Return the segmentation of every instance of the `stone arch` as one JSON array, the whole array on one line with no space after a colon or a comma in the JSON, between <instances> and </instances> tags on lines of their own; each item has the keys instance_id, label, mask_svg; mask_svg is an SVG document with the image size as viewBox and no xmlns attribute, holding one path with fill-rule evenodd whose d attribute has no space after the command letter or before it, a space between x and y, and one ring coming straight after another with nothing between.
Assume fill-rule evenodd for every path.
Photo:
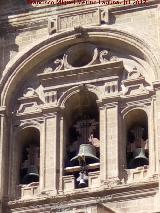
<instances>
[{"instance_id":1,"label":"stone arch","mask_svg":"<svg viewBox=\"0 0 160 213\"><path fill-rule=\"evenodd\" d=\"M16 184L27 184L33 182L39 182L39 177L40 157L40 130L34 125L27 125L25 126L21 126L16 133L17 133L14 138L15 142L14 146L18 146L18 148L16 149L11 150L11 153L13 153L13 159L14 159L11 163L12 174L14 174L16 178ZM31 174L30 176L27 174L31 173L31 168L33 172L34 173L38 172L32 176ZM27 178L26 181L30 181L25 183L24 183L23 179L25 178L23 177ZM36 181L30 178L32 178L32 177L37 179ZM15 161L18 162L17 165L13 162ZM13 169L16 168L15 170Z\"/></svg>"},{"instance_id":2,"label":"stone arch","mask_svg":"<svg viewBox=\"0 0 160 213\"><path fill-rule=\"evenodd\" d=\"M97 90L95 86L86 84L81 84L81 85L68 89L60 98L58 102L59 107L63 109L63 122L64 126L63 130L64 140L64 168L70 167L79 165L77 161L70 160L75 157L81 145L87 144L92 135L98 139L99 137L99 110L97 104L97 99L100 98L100 94L101 93L97 94ZM93 163L96 159L87 159L87 163ZM97 160L99 156L99 149L97 149L95 154L97 155ZM76 181L75 188L79 188L78 181ZM76 170L73 175L77 176Z\"/></svg>"},{"instance_id":3,"label":"stone arch","mask_svg":"<svg viewBox=\"0 0 160 213\"><path fill-rule=\"evenodd\" d=\"M145 112L148 117L148 112L146 108L145 107L135 106L137 107L133 106L129 106L127 107L124 109L123 109L121 113L122 113L123 119L125 119L125 118L128 114L129 113L134 110L141 110Z\"/></svg>"},{"instance_id":4,"label":"stone arch","mask_svg":"<svg viewBox=\"0 0 160 213\"><path fill-rule=\"evenodd\" d=\"M84 84L82 85L76 86L71 88L68 90L63 94L61 96L58 101L58 106L62 107L62 108L64 107L67 100L73 95L79 92L83 87L89 91L89 92L93 93L97 96L98 100L101 100L102 99L101 95L102 96L100 92L97 88L97 87L94 86L89 84Z\"/></svg>"},{"instance_id":5,"label":"stone arch","mask_svg":"<svg viewBox=\"0 0 160 213\"><path fill-rule=\"evenodd\" d=\"M146 110L143 109L139 107L135 107L127 112L124 118L124 132L125 138L124 138L126 149L126 158L127 168L129 169L133 169L141 166L148 165L149 165L149 144L148 125L148 116ZM144 158L133 158L140 152L144 154Z\"/></svg>"},{"instance_id":6,"label":"stone arch","mask_svg":"<svg viewBox=\"0 0 160 213\"><path fill-rule=\"evenodd\" d=\"M4 72L1 81L1 88L0 86L1 94L1 105L4 106L8 105L12 95L12 91L15 91L17 84L24 76L38 65L42 60L46 60L47 58L52 56L67 46L75 44L79 42L84 42L84 38L76 38L76 33L74 30L70 30L70 31L59 33L52 36L38 43L32 47L28 51L28 49L22 53L18 54L13 61L9 63ZM151 69L147 71L153 81L159 78L158 70L160 66L157 56L155 56L154 49L151 45L147 43L142 39L132 34L122 31L110 28L106 29L99 27L93 27L89 28L84 28L88 35L88 36L85 40L93 42L107 42L112 44L116 43L121 44L127 48L128 46L135 52L143 57L150 65Z\"/></svg>"},{"instance_id":7,"label":"stone arch","mask_svg":"<svg viewBox=\"0 0 160 213\"><path fill-rule=\"evenodd\" d=\"M38 130L40 133L41 129L40 124L38 122L34 121L28 121L30 122L26 122L19 125L19 127L18 127L16 132L14 133L18 134L17 133L28 128L34 128Z\"/></svg>"}]
</instances>

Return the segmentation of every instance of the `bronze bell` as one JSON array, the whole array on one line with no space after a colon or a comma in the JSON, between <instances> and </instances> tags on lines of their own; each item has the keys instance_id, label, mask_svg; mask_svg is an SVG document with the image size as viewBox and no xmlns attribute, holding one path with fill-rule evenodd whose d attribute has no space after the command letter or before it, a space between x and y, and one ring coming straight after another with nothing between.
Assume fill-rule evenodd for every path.
<instances>
[{"instance_id":1,"label":"bronze bell","mask_svg":"<svg viewBox=\"0 0 160 213\"><path fill-rule=\"evenodd\" d=\"M88 177L85 172L81 172L80 171L79 176L77 179L78 183L79 182L78 186L81 188L86 187L88 184L87 185Z\"/></svg>"},{"instance_id":2,"label":"bronze bell","mask_svg":"<svg viewBox=\"0 0 160 213\"><path fill-rule=\"evenodd\" d=\"M138 148L134 150L133 153L133 158L130 163L129 166L131 169L135 169L134 168L146 165L150 164L149 163L149 161L145 154L145 150L142 148Z\"/></svg>"},{"instance_id":3,"label":"bronze bell","mask_svg":"<svg viewBox=\"0 0 160 213\"><path fill-rule=\"evenodd\" d=\"M71 161L80 160L80 159L86 161L86 164L88 160L91 160L96 162L99 161L99 158L96 157L96 150L94 146L90 144L81 144L79 148L79 151L77 155L71 159Z\"/></svg>"},{"instance_id":4,"label":"bronze bell","mask_svg":"<svg viewBox=\"0 0 160 213\"><path fill-rule=\"evenodd\" d=\"M34 165L30 165L30 167L28 169L27 173L24 177L23 180L23 184L28 184L34 182L39 182L39 176L37 167Z\"/></svg>"}]
</instances>

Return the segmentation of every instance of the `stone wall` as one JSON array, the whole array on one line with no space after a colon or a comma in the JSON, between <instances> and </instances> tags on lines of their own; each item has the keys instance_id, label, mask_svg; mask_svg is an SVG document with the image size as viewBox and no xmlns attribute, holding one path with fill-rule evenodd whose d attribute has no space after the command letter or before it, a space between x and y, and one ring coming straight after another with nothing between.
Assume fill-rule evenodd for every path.
<instances>
[{"instance_id":1,"label":"stone wall","mask_svg":"<svg viewBox=\"0 0 160 213\"><path fill-rule=\"evenodd\" d=\"M71 10L69 6L60 6L59 8L53 7L46 5L46 7L33 9L24 4L23 7L19 8L18 12L16 11L14 15L12 9L13 5L9 5L7 12L4 13L3 7L1 8L2 12L0 16L0 21L4 29L4 34L2 30L1 41L0 43L3 51L1 51L2 56L1 65L1 74L9 61L13 59L18 53L22 53L26 48L30 48L34 46L35 42L39 42L44 39L48 37L48 19L52 18L57 14L61 14L66 13ZM159 7L156 3L156 1L149 1L154 3L151 3L146 6L142 4L132 7L133 6L126 6L121 7L109 5L109 13L108 23L103 23L102 26L104 28L112 27L116 29L123 30L134 34L137 36L141 37L149 44L153 46L158 53L160 37L160 26L159 22L160 18ZM84 6L77 6L71 11L78 10L76 11L83 10ZM104 10L104 6L100 4L96 6ZM92 4L84 7L92 9L93 8ZM108 10L107 5L105 10Z\"/></svg>"},{"instance_id":2,"label":"stone wall","mask_svg":"<svg viewBox=\"0 0 160 213\"><path fill-rule=\"evenodd\" d=\"M102 213L108 212L131 213L160 212L159 196L159 147L160 81L159 51L160 47L160 1L152 0L145 5L112 5L106 6L97 4L71 7L70 5L56 7L50 5L34 7L18 0L14 4L9 1L0 3L0 22L2 26L0 34L0 72L1 81L0 90L1 96L0 121L0 198L3 204L0 208L1 212L35 212ZM89 187L79 189L75 188L75 177L71 175L64 175L65 135L66 126L64 113L67 100L74 94L78 93L82 88L96 95L100 119L100 161L98 165L99 171L89 173ZM125 138L121 131L124 127L124 121L125 115L134 109L140 109L146 112L149 122L148 128L150 144L149 151L150 167L140 168L130 171L126 169L125 160ZM40 134L40 142L41 146L40 155L40 186L25 187L18 185L17 171L18 165L18 150L15 136L15 132L27 127L38 127ZM74 49L74 44L90 42L88 49L93 50L92 46L96 47L91 62L84 66L75 67L67 61L67 57ZM65 25L59 22L65 20ZM117 89L112 92L112 86ZM47 95L50 101L47 102Z\"/></svg>"}]
</instances>

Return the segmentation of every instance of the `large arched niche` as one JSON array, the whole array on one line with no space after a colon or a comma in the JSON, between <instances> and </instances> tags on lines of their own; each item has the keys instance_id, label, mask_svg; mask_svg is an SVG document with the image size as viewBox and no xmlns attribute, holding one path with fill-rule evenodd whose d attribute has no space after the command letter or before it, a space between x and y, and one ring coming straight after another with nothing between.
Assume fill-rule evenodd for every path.
<instances>
[{"instance_id":1,"label":"large arched niche","mask_svg":"<svg viewBox=\"0 0 160 213\"><path fill-rule=\"evenodd\" d=\"M18 84L23 82L28 76L31 73L41 64L48 63L46 62L52 58L54 58L69 47L80 42L90 42L100 46L104 46L104 45L108 48L110 48L116 52L118 49L119 55L122 52L126 52L126 54L135 60L139 64L145 68L145 77L149 79L152 82L156 80L160 77L158 72L159 66L158 60L154 54L151 46L147 44L144 40L125 32L112 29L106 29L99 27L94 28L85 28L87 36L86 37L76 36L76 32L73 30L66 32L56 34L38 43L33 47L28 50L24 53L20 53L7 67L3 74L1 81L1 106L6 106L10 105L11 97L13 97L13 90L15 94L17 89L19 89Z\"/></svg>"},{"instance_id":2,"label":"large arched niche","mask_svg":"<svg viewBox=\"0 0 160 213\"><path fill-rule=\"evenodd\" d=\"M140 109L132 109L126 114L124 119L125 123L126 139L126 150L127 168L131 169L136 168L142 166L144 166L149 164L149 149L148 130L148 118L147 114L144 110ZM144 154L144 158L142 163L142 159L132 159L136 152L139 152L137 151L142 151ZM131 165L131 163L133 164L134 162L134 165Z\"/></svg>"},{"instance_id":3,"label":"large arched niche","mask_svg":"<svg viewBox=\"0 0 160 213\"><path fill-rule=\"evenodd\" d=\"M66 92L62 94L58 101L58 106L62 108L65 108L66 103L70 98L71 97L76 94L80 92L80 91L85 89L87 91L94 94L99 101L101 101L102 97L100 96L102 96L101 92L97 87L90 84L81 84L81 85L73 87L72 88L67 90Z\"/></svg>"},{"instance_id":4,"label":"large arched niche","mask_svg":"<svg viewBox=\"0 0 160 213\"><path fill-rule=\"evenodd\" d=\"M75 164L70 161L78 152L79 150L79 146L82 144L90 144L91 142L88 138L93 134L94 137L99 138L99 111L96 100L98 98L96 94L90 91L87 87L88 86L81 86L78 91L70 96L65 102L63 112L64 116L65 132L65 147L67 147L65 151L65 166L74 166ZM99 154L99 147L97 151L97 157Z\"/></svg>"}]
</instances>

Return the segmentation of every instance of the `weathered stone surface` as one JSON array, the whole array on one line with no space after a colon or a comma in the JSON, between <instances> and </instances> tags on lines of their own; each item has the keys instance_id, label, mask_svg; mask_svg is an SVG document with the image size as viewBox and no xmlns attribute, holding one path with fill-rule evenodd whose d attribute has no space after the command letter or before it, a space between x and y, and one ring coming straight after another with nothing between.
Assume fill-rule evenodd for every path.
<instances>
[{"instance_id":1,"label":"weathered stone surface","mask_svg":"<svg viewBox=\"0 0 160 213\"><path fill-rule=\"evenodd\" d=\"M92 4L86 3L59 5L51 5L47 3L30 5L25 1L18 0L13 2L1 0L0 5L0 22L1 26L0 35L0 142L0 212L4 213L11 212L42 212L47 213L51 212L82 213L125 213L160 212L159 164L160 114L160 6L159 0L151 0L141 4L134 4L135 1L131 0L129 4L107 4L100 3ZM100 162L88 165L88 188L77 188L77 176L80 170L80 166L66 166L68 151L71 142L68 137L70 124L77 119L77 108L89 107L88 113L97 114L98 120L99 136L93 137L100 145ZM130 112L142 112L147 116L147 127L149 154L149 164L133 169L127 168L127 135L132 123L140 122L145 118L140 114ZM23 133L29 128L36 128L40 135L40 154L39 183L20 184L21 159L26 155L21 151L28 135ZM81 94L85 94L87 98L82 98ZM95 130L95 126L89 129ZM127 116L131 113L131 117Z\"/></svg>"}]
</instances>

